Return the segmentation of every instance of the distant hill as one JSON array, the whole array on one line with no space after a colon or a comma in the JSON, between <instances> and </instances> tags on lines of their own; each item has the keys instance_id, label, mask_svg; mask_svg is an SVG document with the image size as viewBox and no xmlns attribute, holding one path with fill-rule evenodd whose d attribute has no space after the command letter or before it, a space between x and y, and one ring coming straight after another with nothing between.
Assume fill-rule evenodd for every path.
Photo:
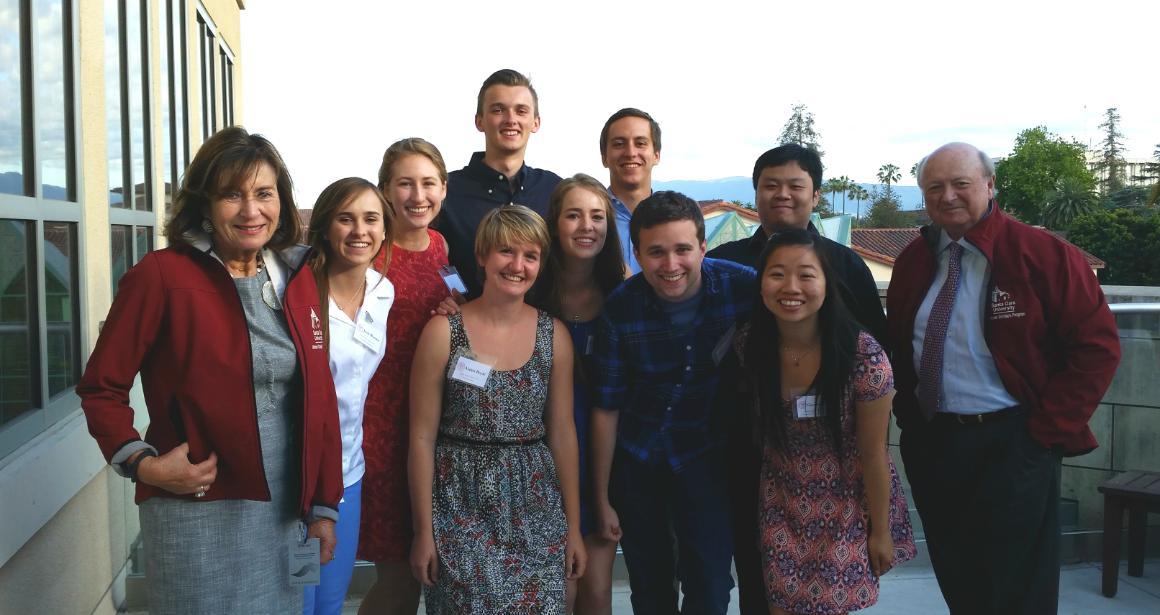
<instances>
[{"instance_id":1,"label":"distant hill","mask_svg":"<svg viewBox=\"0 0 1160 615\"><path fill-rule=\"evenodd\" d=\"M15 194L23 194L24 189L23 184L23 177L21 173L15 172L5 172L0 174L0 193ZM62 187L50 185L43 186L43 195L45 199L60 200L67 200L67 191Z\"/></svg>"},{"instance_id":2,"label":"distant hill","mask_svg":"<svg viewBox=\"0 0 1160 615\"><path fill-rule=\"evenodd\" d=\"M653 182L653 190L672 190L680 192L696 200L707 200L718 199L729 201L753 202L754 196L751 177L737 176L710 180L678 180ZM892 188L899 196L902 210L914 210L922 208L921 192L918 186L896 185ZM854 202L847 199L846 208L848 213L853 213L856 206ZM862 183L861 186L868 191L879 184ZM836 194L837 204L840 211L842 196ZM870 203L863 201L863 214Z\"/></svg>"}]
</instances>

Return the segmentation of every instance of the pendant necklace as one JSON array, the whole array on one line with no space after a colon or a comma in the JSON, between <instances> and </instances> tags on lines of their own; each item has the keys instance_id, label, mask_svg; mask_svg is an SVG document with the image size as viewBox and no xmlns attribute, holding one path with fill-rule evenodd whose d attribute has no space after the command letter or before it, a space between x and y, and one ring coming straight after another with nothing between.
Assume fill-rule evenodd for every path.
<instances>
[{"instance_id":1,"label":"pendant necklace","mask_svg":"<svg viewBox=\"0 0 1160 615\"><path fill-rule=\"evenodd\" d=\"M813 352L814 348L812 348L801 354L796 354L790 347L782 345L782 350L788 354L795 367L800 367L800 360L808 356Z\"/></svg>"},{"instance_id":2,"label":"pendant necklace","mask_svg":"<svg viewBox=\"0 0 1160 615\"><path fill-rule=\"evenodd\" d=\"M359 297L365 288L366 282L365 273L362 282L355 292L350 296L350 300L352 301ZM339 299L332 289L331 295L338 307L345 312L345 308L343 304L339 302Z\"/></svg>"}]
</instances>

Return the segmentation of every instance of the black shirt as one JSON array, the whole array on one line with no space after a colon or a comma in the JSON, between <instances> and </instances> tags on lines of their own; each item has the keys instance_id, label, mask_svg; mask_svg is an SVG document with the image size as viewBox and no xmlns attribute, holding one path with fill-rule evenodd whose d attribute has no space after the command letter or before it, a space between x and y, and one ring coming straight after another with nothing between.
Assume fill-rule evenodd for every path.
<instances>
[{"instance_id":1,"label":"black shirt","mask_svg":"<svg viewBox=\"0 0 1160 615\"><path fill-rule=\"evenodd\" d=\"M851 248L820 235L811 222L807 229L820 239L820 246L825 252L825 256L838 277L837 283L843 299L854 316L870 333L885 348L886 332L886 320L877 286L867 265ZM757 268L759 279L762 273L757 262L767 237L763 228L759 226L752 237L723 244L708 252L707 257L722 259Z\"/></svg>"},{"instance_id":2,"label":"black shirt","mask_svg":"<svg viewBox=\"0 0 1160 615\"><path fill-rule=\"evenodd\" d=\"M511 204L525 205L546 218L550 194L562 179L555 173L523 165L510 182L503 174L483 163L484 152L474 152L467 166L449 174L447 195L440 215L432 224L447 240L450 264L456 267L468 290L468 297L477 297L481 289L474 252L475 233L481 220L490 211L499 206Z\"/></svg>"}]
</instances>

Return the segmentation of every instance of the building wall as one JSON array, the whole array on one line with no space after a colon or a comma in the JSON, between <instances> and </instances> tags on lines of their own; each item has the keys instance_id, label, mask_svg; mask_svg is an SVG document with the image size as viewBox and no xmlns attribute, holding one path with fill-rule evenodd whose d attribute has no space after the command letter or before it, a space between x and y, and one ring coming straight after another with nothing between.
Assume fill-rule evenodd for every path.
<instances>
[{"instance_id":1,"label":"building wall","mask_svg":"<svg viewBox=\"0 0 1160 615\"><path fill-rule=\"evenodd\" d=\"M184 80L189 132L181 129L191 154L203 140L199 75L200 46L197 16L199 12L213 23L217 44L224 43L232 59L232 90L227 94L219 89L219 115L217 127L241 117L241 1L231 0L146 0L144 31L147 51L140 72L149 107L142 106L142 126L147 124L153 140L142 151L152 178L152 211L127 211L110 206L110 141L121 135L109 135L109 62L119 62L107 56L106 7L125 6L120 0L63 0L58 4L40 1L33 4L72 11L71 52L73 159L75 166L75 202L56 202L41 196L0 194L0 219L22 220L32 206L79 215L76 225L76 275L78 279L79 365L82 369L113 298L114 273L112 225L131 224L152 236L151 247L161 247L166 197L166 155L170 128L165 118L172 115L164 74L169 30L161 18L164 7L184 5L188 78ZM124 601L124 577L139 530L132 483L110 471L90 435L72 389L53 397L54 413L34 409L37 419L45 418L43 429L0 454L0 613L113 613ZM137 425L141 429L147 423L139 385L132 390L131 403L138 410ZM0 436L12 441L15 421L0 424Z\"/></svg>"}]
</instances>

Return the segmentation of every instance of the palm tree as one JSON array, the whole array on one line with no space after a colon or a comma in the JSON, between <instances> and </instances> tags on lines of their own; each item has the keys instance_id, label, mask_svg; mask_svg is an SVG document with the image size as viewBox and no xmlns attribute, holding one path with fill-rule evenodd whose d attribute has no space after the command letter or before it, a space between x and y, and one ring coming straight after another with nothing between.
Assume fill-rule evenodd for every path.
<instances>
[{"instance_id":1,"label":"palm tree","mask_svg":"<svg viewBox=\"0 0 1160 615\"><path fill-rule=\"evenodd\" d=\"M1058 181L1054 189L1046 195L1043 217L1045 226L1055 229L1065 228L1076 217L1094 210L1097 205L1097 198L1093 190L1080 179L1075 177L1065 176Z\"/></svg>"},{"instance_id":2,"label":"palm tree","mask_svg":"<svg viewBox=\"0 0 1160 615\"><path fill-rule=\"evenodd\" d=\"M891 163L887 163L880 166L877 175L878 180L886 185L885 193L888 198L893 198L892 188L892 184L900 180L901 176L899 167Z\"/></svg>"},{"instance_id":3,"label":"palm tree","mask_svg":"<svg viewBox=\"0 0 1160 615\"><path fill-rule=\"evenodd\" d=\"M852 188L849 189L850 198L856 201L857 205L857 213L856 218L860 219L860 206L862 201L869 199L870 196L868 191L860 185L855 183Z\"/></svg>"},{"instance_id":4,"label":"palm tree","mask_svg":"<svg viewBox=\"0 0 1160 615\"><path fill-rule=\"evenodd\" d=\"M837 181L841 183L842 187L841 189L843 198L842 201L842 212L845 216L845 204L848 193L852 190L855 185L853 181L850 177L844 175L837 178Z\"/></svg>"},{"instance_id":5,"label":"palm tree","mask_svg":"<svg viewBox=\"0 0 1160 615\"><path fill-rule=\"evenodd\" d=\"M841 181L835 178L831 178L823 183L822 191L831 195L831 197L839 192L843 192L844 187ZM830 198L831 210L835 199Z\"/></svg>"}]
</instances>

